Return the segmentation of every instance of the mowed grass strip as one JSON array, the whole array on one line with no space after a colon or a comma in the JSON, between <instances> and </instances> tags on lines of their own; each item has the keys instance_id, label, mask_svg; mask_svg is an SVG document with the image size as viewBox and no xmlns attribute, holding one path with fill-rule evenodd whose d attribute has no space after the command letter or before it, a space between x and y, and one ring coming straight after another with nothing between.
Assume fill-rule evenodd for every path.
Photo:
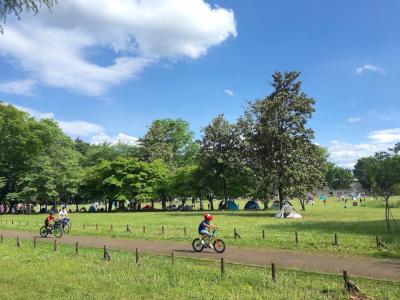
<instances>
[{"instance_id":1,"label":"mowed grass strip","mask_svg":"<svg viewBox=\"0 0 400 300\"><path fill-rule=\"evenodd\" d=\"M141 252L139 264L135 263L133 252L110 250L111 262L103 261L103 249L80 247L79 255L75 255L75 246L59 245L55 253L52 244L39 242L34 250L32 241L23 240L21 248L17 248L15 240L6 238L0 246L0 263L2 267L0 274L0 289L3 299L53 299L55 295L60 298L71 299L163 299L172 297L176 299L198 299L204 297L216 299L349 299L350 295L343 289L343 278L339 275L331 275L284 270L277 267L276 283L271 282L271 268L242 266L226 263L225 274L221 276L219 264L209 261L179 258L175 257L174 266L170 257L149 255ZM361 289L363 293L377 299L398 299L400 288L399 283L356 278L351 278Z\"/></svg>"},{"instance_id":2,"label":"mowed grass strip","mask_svg":"<svg viewBox=\"0 0 400 300\"><path fill-rule=\"evenodd\" d=\"M392 221L392 231L388 233L384 219L384 210L381 201L370 199L360 206L344 208L343 203L332 198L325 207L319 200L314 206L308 206L305 212L298 211L304 216L299 220L279 219L274 217L275 211L213 211L214 223L220 227L219 236L227 241L229 245L286 249L300 249L321 252L326 252L387 257L400 257L400 249L399 234L395 232L395 226ZM204 212L195 211L191 212L155 212L125 213L71 213L72 229L70 234L76 235L101 236L135 238L157 240L168 240L190 242L197 234L197 227L203 216ZM0 220L0 229L38 231L46 215L1 215ZM389 247L388 251L376 248L376 235ZM392 212L400 226L400 208L393 208ZM235 227L242 239L233 239L233 233ZM333 245L336 232L339 245ZM296 230L298 234L298 243L294 242ZM393 203L397 204L398 199L393 199ZM131 232L126 231L127 223ZM263 240L263 230L266 236ZM164 234L161 233L164 225Z\"/></svg>"}]
</instances>

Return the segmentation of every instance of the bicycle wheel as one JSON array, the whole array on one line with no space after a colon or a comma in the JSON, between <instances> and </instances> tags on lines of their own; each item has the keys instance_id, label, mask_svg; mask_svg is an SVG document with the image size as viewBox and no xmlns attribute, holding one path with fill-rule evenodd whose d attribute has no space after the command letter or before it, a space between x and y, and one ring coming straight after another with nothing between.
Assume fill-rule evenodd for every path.
<instances>
[{"instance_id":1,"label":"bicycle wheel","mask_svg":"<svg viewBox=\"0 0 400 300\"><path fill-rule=\"evenodd\" d=\"M62 226L58 225L57 225L53 227L53 233L55 237L59 238L61 237L63 233L63 229Z\"/></svg>"},{"instance_id":2,"label":"bicycle wheel","mask_svg":"<svg viewBox=\"0 0 400 300\"><path fill-rule=\"evenodd\" d=\"M220 239L216 239L214 242L214 250L218 253L223 253L225 250L225 245L224 241Z\"/></svg>"},{"instance_id":3,"label":"bicycle wheel","mask_svg":"<svg viewBox=\"0 0 400 300\"><path fill-rule=\"evenodd\" d=\"M68 223L64 223L62 227L62 228L64 232L65 233L69 233L70 229L70 227Z\"/></svg>"},{"instance_id":4,"label":"bicycle wheel","mask_svg":"<svg viewBox=\"0 0 400 300\"><path fill-rule=\"evenodd\" d=\"M47 227L43 226L40 228L40 236L44 238L45 237L47 237L48 233L48 231Z\"/></svg>"},{"instance_id":5,"label":"bicycle wheel","mask_svg":"<svg viewBox=\"0 0 400 300\"><path fill-rule=\"evenodd\" d=\"M201 252L204 248L205 246L201 243L201 239L199 238L197 238L193 240L192 245L194 251L197 252Z\"/></svg>"}]
</instances>

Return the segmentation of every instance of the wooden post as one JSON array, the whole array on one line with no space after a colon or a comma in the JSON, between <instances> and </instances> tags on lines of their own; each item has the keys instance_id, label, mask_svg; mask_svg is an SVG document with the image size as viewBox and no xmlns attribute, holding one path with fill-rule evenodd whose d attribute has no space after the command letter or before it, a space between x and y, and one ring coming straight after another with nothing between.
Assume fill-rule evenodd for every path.
<instances>
[{"instance_id":1,"label":"wooden post","mask_svg":"<svg viewBox=\"0 0 400 300\"><path fill-rule=\"evenodd\" d=\"M298 243L298 233L299 232L295 231L295 241L297 245Z\"/></svg>"},{"instance_id":2,"label":"wooden post","mask_svg":"<svg viewBox=\"0 0 400 300\"><path fill-rule=\"evenodd\" d=\"M54 248L53 249L55 253L57 250L57 241L55 238L54 243Z\"/></svg>"},{"instance_id":3,"label":"wooden post","mask_svg":"<svg viewBox=\"0 0 400 300\"><path fill-rule=\"evenodd\" d=\"M272 280L274 282L276 282L276 271L275 264L273 263L271 263Z\"/></svg>"},{"instance_id":4,"label":"wooden post","mask_svg":"<svg viewBox=\"0 0 400 300\"><path fill-rule=\"evenodd\" d=\"M241 239L241 237L238 233L235 227L234 230L234 239L238 239L237 238Z\"/></svg>"},{"instance_id":5,"label":"wooden post","mask_svg":"<svg viewBox=\"0 0 400 300\"><path fill-rule=\"evenodd\" d=\"M343 273L344 284L344 288L349 292L350 292L350 288L349 281L348 272L344 270Z\"/></svg>"},{"instance_id":6,"label":"wooden post","mask_svg":"<svg viewBox=\"0 0 400 300\"><path fill-rule=\"evenodd\" d=\"M126 226L126 232L132 233L132 232L128 224Z\"/></svg>"},{"instance_id":7,"label":"wooden post","mask_svg":"<svg viewBox=\"0 0 400 300\"><path fill-rule=\"evenodd\" d=\"M33 240L33 248L36 248L36 237L34 237Z\"/></svg>"},{"instance_id":8,"label":"wooden post","mask_svg":"<svg viewBox=\"0 0 400 300\"><path fill-rule=\"evenodd\" d=\"M77 241L75 244L75 254L78 255L79 251L79 244Z\"/></svg>"},{"instance_id":9,"label":"wooden post","mask_svg":"<svg viewBox=\"0 0 400 300\"><path fill-rule=\"evenodd\" d=\"M136 249L135 256L136 260L136 264L140 263L139 262L139 251L137 247Z\"/></svg>"},{"instance_id":10,"label":"wooden post","mask_svg":"<svg viewBox=\"0 0 400 300\"><path fill-rule=\"evenodd\" d=\"M110 230L113 231L113 225L111 223L110 227Z\"/></svg>"},{"instance_id":11,"label":"wooden post","mask_svg":"<svg viewBox=\"0 0 400 300\"><path fill-rule=\"evenodd\" d=\"M19 240L19 236L17 236L17 247L21 247L21 244Z\"/></svg>"},{"instance_id":12,"label":"wooden post","mask_svg":"<svg viewBox=\"0 0 400 300\"><path fill-rule=\"evenodd\" d=\"M262 230L262 238L265 239L265 230Z\"/></svg>"},{"instance_id":13,"label":"wooden post","mask_svg":"<svg viewBox=\"0 0 400 300\"><path fill-rule=\"evenodd\" d=\"M183 230L184 232L184 236L187 236L187 230L185 226Z\"/></svg>"},{"instance_id":14,"label":"wooden post","mask_svg":"<svg viewBox=\"0 0 400 300\"><path fill-rule=\"evenodd\" d=\"M98 231L98 224L96 224L96 231Z\"/></svg>"},{"instance_id":15,"label":"wooden post","mask_svg":"<svg viewBox=\"0 0 400 300\"><path fill-rule=\"evenodd\" d=\"M163 224L161 231L162 231L162 235L164 235L165 231L164 229L164 225Z\"/></svg>"},{"instance_id":16,"label":"wooden post","mask_svg":"<svg viewBox=\"0 0 400 300\"><path fill-rule=\"evenodd\" d=\"M144 226L143 226L143 233L144 235L146 231L146 227Z\"/></svg>"},{"instance_id":17,"label":"wooden post","mask_svg":"<svg viewBox=\"0 0 400 300\"><path fill-rule=\"evenodd\" d=\"M12 218L11 222L12 220L11 224L14 225L14 222Z\"/></svg>"},{"instance_id":18,"label":"wooden post","mask_svg":"<svg viewBox=\"0 0 400 300\"><path fill-rule=\"evenodd\" d=\"M378 249L380 245L379 244L379 238L380 237L376 236L376 245Z\"/></svg>"},{"instance_id":19,"label":"wooden post","mask_svg":"<svg viewBox=\"0 0 400 300\"><path fill-rule=\"evenodd\" d=\"M3 234L1 234L0 239L0 243L3 243Z\"/></svg>"},{"instance_id":20,"label":"wooden post","mask_svg":"<svg viewBox=\"0 0 400 300\"><path fill-rule=\"evenodd\" d=\"M334 239L334 245L337 246L338 246L338 237L336 233L335 232Z\"/></svg>"},{"instance_id":21,"label":"wooden post","mask_svg":"<svg viewBox=\"0 0 400 300\"><path fill-rule=\"evenodd\" d=\"M220 269L221 267L221 276L224 276L225 272L225 263L224 258L221 258Z\"/></svg>"},{"instance_id":22,"label":"wooden post","mask_svg":"<svg viewBox=\"0 0 400 300\"><path fill-rule=\"evenodd\" d=\"M175 263L175 261L174 252L172 250L171 257L171 261L173 267Z\"/></svg>"},{"instance_id":23,"label":"wooden post","mask_svg":"<svg viewBox=\"0 0 400 300\"><path fill-rule=\"evenodd\" d=\"M111 257L107 249L106 245L104 245L103 252L104 256L104 260L110 261L111 259Z\"/></svg>"}]
</instances>

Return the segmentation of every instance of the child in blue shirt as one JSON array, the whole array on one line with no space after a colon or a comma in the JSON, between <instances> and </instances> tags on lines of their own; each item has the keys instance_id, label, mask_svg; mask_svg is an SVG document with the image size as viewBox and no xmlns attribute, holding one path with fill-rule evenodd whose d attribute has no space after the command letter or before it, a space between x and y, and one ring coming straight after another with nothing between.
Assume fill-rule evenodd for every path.
<instances>
[{"instance_id":1,"label":"child in blue shirt","mask_svg":"<svg viewBox=\"0 0 400 300\"><path fill-rule=\"evenodd\" d=\"M200 224L198 228L198 232L202 237L201 242L204 246L204 239L211 236L210 235L209 229L218 228L210 223L213 219L212 215L207 213L207 214L204 215L204 219ZM208 247L209 246L210 248L214 248L213 247L210 239Z\"/></svg>"}]
</instances>

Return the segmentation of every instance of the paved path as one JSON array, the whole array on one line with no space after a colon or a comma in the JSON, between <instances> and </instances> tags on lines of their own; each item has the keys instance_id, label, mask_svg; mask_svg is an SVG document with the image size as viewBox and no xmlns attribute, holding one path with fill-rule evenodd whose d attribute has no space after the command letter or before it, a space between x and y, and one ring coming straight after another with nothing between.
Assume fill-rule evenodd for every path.
<instances>
[{"instance_id":1,"label":"paved path","mask_svg":"<svg viewBox=\"0 0 400 300\"><path fill-rule=\"evenodd\" d=\"M157 254L170 254L173 250L176 256L183 256L188 257L218 260L220 257L224 257L226 261L230 262L264 266L269 265L273 262L279 267L317 272L341 274L343 270L347 270L352 275L377 279L384 279L400 281L400 259L382 259L363 257L358 257L333 254L326 254L300 251L269 249L234 247L227 246L227 250L222 254L218 254L210 249L207 249L201 253L196 253L191 249L191 245L188 243L165 241L154 241L134 239L101 237L75 236L65 235L57 242L67 244L73 244L78 241L81 246L96 247L100 248L106 245L109 249L131 250L138 248L142 251ZM32 239L36 236L38 240L52 242L54 238L42 238L36 234L27 232L9 231L0 231L5 238L9 238Z\"/></svg>"}]
</instances>

